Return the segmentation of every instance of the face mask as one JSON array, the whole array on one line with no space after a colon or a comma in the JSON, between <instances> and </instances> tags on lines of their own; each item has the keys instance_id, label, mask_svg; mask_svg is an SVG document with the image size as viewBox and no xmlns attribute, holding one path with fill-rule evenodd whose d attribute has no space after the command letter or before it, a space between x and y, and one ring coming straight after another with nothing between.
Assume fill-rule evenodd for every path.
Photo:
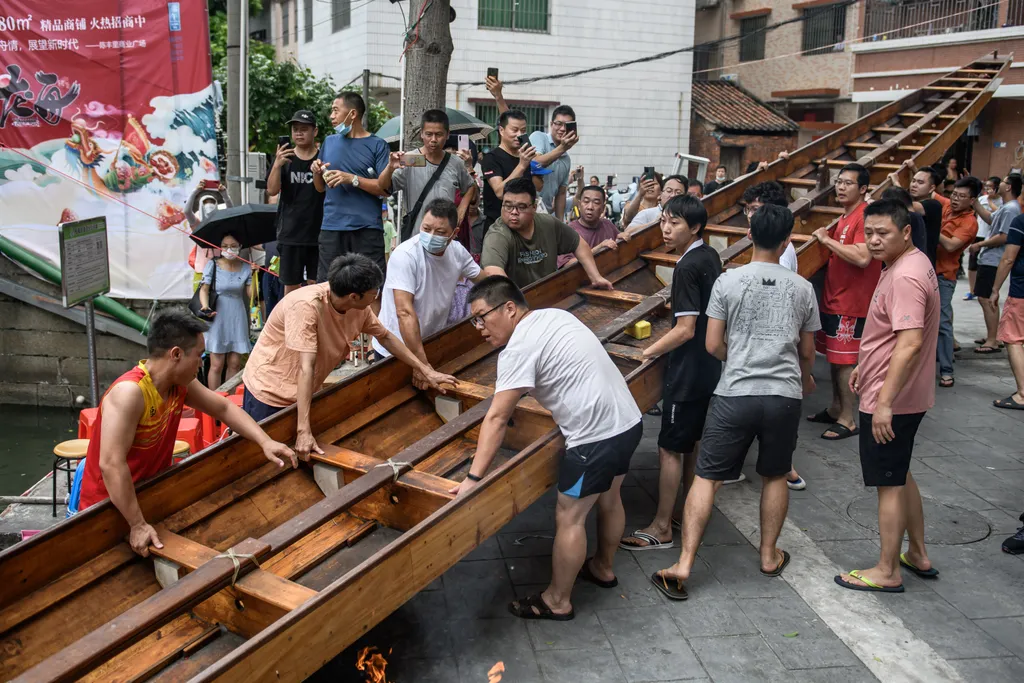
<instances>
[{"instance_id":1,"label":"face mask","mask_svg":"<svg viewBox=\"0 0 1024 683\"><path fill-rule=\"evenodd\" d=\"M436 255L442 254L450 242L450 238L429 234L431 233L420 232L419 235L420 242L423 249L429 253Z\"/></svg>"},{"instance_id":2,"label":"face mask","mask_svg":"<svg viewBox=\"0 0 1024 683\"><path fill-rule=\"evenodd\" d=\"M343 122L334 128L336 132L341 135L346 135L351 132L352 128L350 123Z\"/></svg>"},{"instance_id":3,"label":"face mask","mask_svg":"<svg viewBox=\"0 0 1024 683\"><path fill-rule=\"evenodd\" d=\"M225 249L221 252L223 257L229 260L233 260L238 258L239 252L237 249Z\"/></svg>"},{"instance_id":4,"label":"face mask","mask_svg":"<svg viewBox=\"0 0 1024 683\"><path fill-rule=\"evenodd\" d=\"M210 202L202 204L201 209L202 217L205 218L211 214L217 209L217 205L213 203Z\"/></svg>"}]
</instances>

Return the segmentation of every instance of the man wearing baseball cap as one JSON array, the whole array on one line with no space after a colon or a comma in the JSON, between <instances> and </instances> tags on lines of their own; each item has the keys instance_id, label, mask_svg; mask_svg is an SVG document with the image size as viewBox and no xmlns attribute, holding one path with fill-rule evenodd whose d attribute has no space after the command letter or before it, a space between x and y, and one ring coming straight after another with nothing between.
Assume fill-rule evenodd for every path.
<instances>
[{"instance_id":1,"label":"man wearing baseball cap","mask_svg":"<svg viewBox=\"0 0 1024 683\"><path fill-rule=\"evenodd\" d=\"M551 169L541 166L536 160L530 162L530 172L533 182L538 194L537 213L547 214L551 214L553 207L546 205L541 193L544 187L546 181L545 177L553 172ZM560 221L562 217L558 217Z\"/></svg>"},{"instance_id":2,"label":"man wearing baseball cap","mask_svg":"<svg viewBox=\"0 0 1024 683\"><path fill-rule=\"evenodd\" d=\"M277 221L277 232L281 282L284 286L286 295L303 285L316 283L319 253L318 242L323 213L324 195L317 191L313 183L312 165L319 151L316 141L317 127L313 112L299 109L290 120L291 143L278 146L276 158L267 178L267 191L269 195L279 194Z\"/></svg>"}]
</instances>

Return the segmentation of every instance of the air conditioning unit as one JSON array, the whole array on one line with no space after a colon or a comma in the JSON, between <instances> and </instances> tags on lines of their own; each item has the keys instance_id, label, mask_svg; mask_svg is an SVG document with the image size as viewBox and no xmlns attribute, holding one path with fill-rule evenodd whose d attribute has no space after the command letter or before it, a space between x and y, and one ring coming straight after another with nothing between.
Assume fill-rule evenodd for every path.
<instances>
[{"instance_id":1,"label":"air conditioning unit","mask_svg":"<svg viewBox=\"0 0 1024 683\"><path fill-rule=\"evenodd\" d=\"M739 75L735 73L725 74L720 75L720 80L725 81L736 84L740 83L739 82Z\"/></svg>"},{"instance_id":2,"label":"air conditioning unit","mask_svg":"<svg viewBox=\"0 0 1024 683\"><path fill-rule=\"evenodd\" d=\"M267 155L261 152L249 152L246 156L246 169L245 176L249 179L250 187L250 192L266 188L267 164Z\"/></svg>"}]
</instances>

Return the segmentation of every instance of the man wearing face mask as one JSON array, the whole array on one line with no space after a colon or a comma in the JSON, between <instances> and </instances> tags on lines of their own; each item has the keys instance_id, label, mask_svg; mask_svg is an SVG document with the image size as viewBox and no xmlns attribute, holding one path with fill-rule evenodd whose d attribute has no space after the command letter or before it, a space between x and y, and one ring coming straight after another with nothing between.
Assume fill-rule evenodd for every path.
<instances>
[{"instance_id":1,"label":"man wearing face mask","mask_svg":"<svg viewBox=\"0 0 1024 683\"><path fill-rule=\"evenodd\" d=\"M732 181L728 179L728 173L727 168L723 165L719 165L716 169L714 179L706 184L704 188L704 195L710 194L732 182Z\"/></svg>"},{"instance_id":2,"label":"man wearing face mask","mask_svg":"<svg viewBox=\"0 0 1024 683\"><path fill-rule=\"evenodd\" d=\"M422 340L444 329L457 282L463 277L475 282L483 278L480 268L462 244L455 240L458 229L458 213L455 203L446 199L434 199L425 208L417 236L402 243L392 252L381 301L380 321L389 332L404 343L413 354L424 363L428 363ZM414 371L413 384L422 389L429 388L420 371ZM385 357L391 354L375 338L373 345L375 352Z\"/></svg>"},{"instance_id":3,"label":"man wearing face mask","mask_svg":"<svg viewBox=\"0 0 1024 683\"><path fill-rule=\"evenodd\" d=\"M311 166L314 186L325 195L319 245L318 282L325 282L330 265L338 256L347 253L357 253L370 257L384 273L386 265L380 198L388 193L380 188L378 177L387 168L390 150L384 140L369 133L361 125L366 106L361 96L351 92L343 92L332 103L330 118L336 133L327 137L322 144L319 157Z\"/></svg>"}]
</instances>

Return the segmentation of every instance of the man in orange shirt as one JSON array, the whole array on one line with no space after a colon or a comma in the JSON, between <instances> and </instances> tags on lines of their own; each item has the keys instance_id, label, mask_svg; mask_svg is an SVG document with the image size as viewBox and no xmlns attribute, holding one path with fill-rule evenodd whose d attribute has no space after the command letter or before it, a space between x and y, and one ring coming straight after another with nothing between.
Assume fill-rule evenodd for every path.
<instances>
[{"instance_id":1,"label":"man in orange shirt","mask_svg":"<svg viewBox=\"0 0 1024 683\"><path fill-rule=\"evenodd\" d=\"M361 334L371 335L389 353L419 372L430 386L444 393L443 385L456 385L456 378L438 372L415 356L398 337L388 332L369 307L377 299L384 281L380 268L367 256L351 253L336 257L326 274L327 282L303 287L285 296L272 312L251 354L243 375L245 390L243 410L259 422L293 403L297 403L297 432L294 450L301 459L307 460L310 452L322 453L311 430L310 411L312 397L330 373L348 355L351 341Z\"/></svg>"},{"instance_id":2,"label":"man in orange shirt","mask_svg":"<svg viewBox=\"0 0 1024 683\"><path fill-rule=\"evenodd\" d=\"M954 385L953 366L954 340L952 303L956 285L960 255L973 242L978 230L978 224L973 209L974 202L981 190L982 183L975 177L967 177L956 182L948 199L938 194L933 197L943 205L941 230L937 250L935 271L938 277L941 306L938 346L939 386L948 388Z\"/></svg>"}]
</instances>

